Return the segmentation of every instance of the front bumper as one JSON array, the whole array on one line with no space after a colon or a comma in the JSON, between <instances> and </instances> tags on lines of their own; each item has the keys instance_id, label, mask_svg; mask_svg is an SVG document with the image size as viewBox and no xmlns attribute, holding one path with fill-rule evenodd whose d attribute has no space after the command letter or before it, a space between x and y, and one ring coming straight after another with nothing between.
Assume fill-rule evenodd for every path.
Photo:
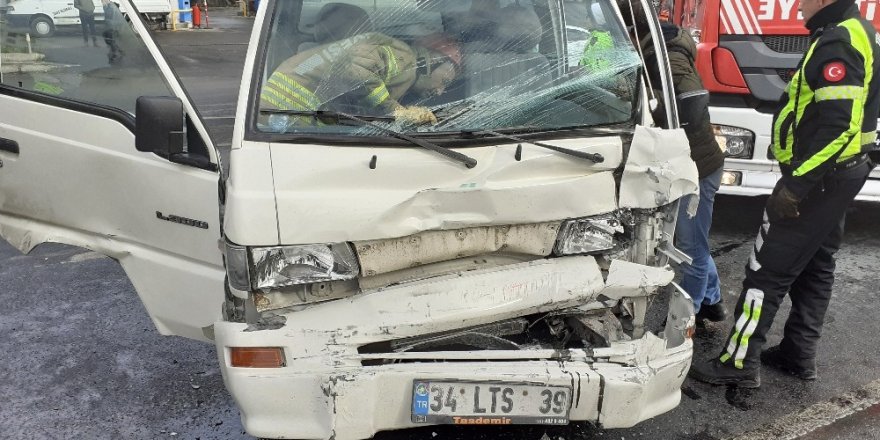
<instances>
[{"instance_id":1,"label":"front bumper","mask_svg":"<svg viewBox=\"0 0 880 440\"><path fill-rule=\"evenodd\" d=\"M669 282L664 269L623 263L605 281L593 257L569 257L525 263L432 279L389 288L347 299L324 303L302 311L281 315L284 325L265 326L225 322L215 324L215 338L225 384L241 409L242 421L248 433L259 437L311 439L359 439L372 437L378 431L425 426L410 419L413 380L441 380L534 383L572 387L571 420L595 422L609 428L630 426L674 408L680 400L680 387L691 361L692 343L685 335L694 318L691 300L681 290L672 294L664 339L648 333L642 338L591 350L543 350L539 349L370 354L360 354L357 348L366 344L465 328L530 314L572 307L592 301L600 295L611 297L646 295ZM229 347L284 347L286 367L271 369L234 368L230 364ZM394 359L402 363L365 366L378 358Z\"/></svg>"}]
</instances>

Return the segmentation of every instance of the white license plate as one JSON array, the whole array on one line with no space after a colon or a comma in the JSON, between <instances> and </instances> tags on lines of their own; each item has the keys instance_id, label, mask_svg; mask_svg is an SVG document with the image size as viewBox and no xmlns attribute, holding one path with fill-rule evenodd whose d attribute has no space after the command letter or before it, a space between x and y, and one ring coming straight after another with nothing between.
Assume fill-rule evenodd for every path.
<instances>
[{"instance_id":1,"label":"white license plate","mask_svg":"<svg viewBox=\"0 0 880 440\"><path fill-rule=\"evenodd\" d=\"M413 385L412 402L412 422L418 423L494 425L519 424L541 424L560 425L568 423L571 395L571 387L492 382L464 382L416 380Z\"/></svg>"}]
</instances>

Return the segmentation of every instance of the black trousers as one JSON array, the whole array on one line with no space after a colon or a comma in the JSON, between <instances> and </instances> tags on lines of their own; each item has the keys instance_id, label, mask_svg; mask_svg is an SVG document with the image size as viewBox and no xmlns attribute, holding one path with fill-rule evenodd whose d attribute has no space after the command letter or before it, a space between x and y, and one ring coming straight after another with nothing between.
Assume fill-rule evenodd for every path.
<instances>
[{"instance_id":1,"label":"black trousers","mask_svg":"<svg viewBox=\"0 0 880 440\"><path fill-rule=\"evenodd\" d=\"M120 50L116 41L118 37L119 32L113 29L105 29L102 34L104 40L110 51L111 56L115 55Z\"/></svg>"},{"instance_id":2,"label":"black trousers","mask_svg":"<svg viewBox=\"0 0 880 440\"><path fill-rule=\"evenodd\" d=\"M794 361L808 366L815 358L825 314L831 298L835 266L834 255L841 245L846 209L862 188L871 169L869 164L863 163L853 167L830 172L819 187L815 188L799 205L800 217L770 223L766 213L747 266L743 288L735 309L734 326L721 354L721 361L743 369L758 369L760 353L779 307L785 295L790 294L792 309L785 325L781 349Z\"/></svg>"},{"instance_id":3,"label":"black trousers","mask_svg":"<svg viewBox=\"0 0 880 440\"><path fill-rule=\"evenodd\" d=\"M84 41L88 43L89 34L95 42L97 37L95 22L95 18L93 14L86 13L80 12L79 16L80 16L82 32Z\"/></svg>"}]
</instances>

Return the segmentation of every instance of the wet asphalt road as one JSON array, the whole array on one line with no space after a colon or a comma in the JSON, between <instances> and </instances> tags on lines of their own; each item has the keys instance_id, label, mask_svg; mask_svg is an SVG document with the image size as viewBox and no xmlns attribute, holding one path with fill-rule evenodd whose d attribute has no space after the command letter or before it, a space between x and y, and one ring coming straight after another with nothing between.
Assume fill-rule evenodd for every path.
<instances>
[{"instance_id":1,"label":"wet asphalt road","mask_svg":"<svg viewBox=\"0 0 880 440\"><path fill-rule=\"evenodd\" d=\"M57 245L44 245L25 257L0 240L0 331L5 337L0 342L0 438L39 438L152 439L157 438L246 439L234 403L223 387L213 346L174 337L159 337L121 268L114 261L83 250ZM686 382L680 407L630 429L606 431L584 424L558 428L464 428L432 427L377 435L382 439L522 439L676 439L783 438L794 428L830 424L803 437L811 440L880 438L880 410L875 406L850 416L860 402L872 402L875 382L880 380L878 301L876 274L880 263L880 205L857 204L850 210L847 237L839 255L836 288L820 349L820 380L806 383L765 370L761 390L749 394ZM157 38L205 117L218 145L229 147L231 122L250 21L227 11L212 11L214 30L157 33ZM734 304L760 218L763 198L721 197L717 200L712 242L727 304ZM697 339L698 359L718 352L730 323L710 327ZM844 417L835 423L821 421L823 413ZM779 318L769 341L777 342L781 327ZM782 318L787 312L787 304L779 313Z\"/></svg>"},{"instance_id":2,"label":"wet asphalt road","mask_svg":"<svg viewBox=\"0 0 880 440\"><path fill-rule=\"evenodd\" d=\"M810 434L803 437L802 440L873 440L880 439L880 405L875 405L853 416L839 421L829 426L817 430Z\"/></svg>"}]
</instances>

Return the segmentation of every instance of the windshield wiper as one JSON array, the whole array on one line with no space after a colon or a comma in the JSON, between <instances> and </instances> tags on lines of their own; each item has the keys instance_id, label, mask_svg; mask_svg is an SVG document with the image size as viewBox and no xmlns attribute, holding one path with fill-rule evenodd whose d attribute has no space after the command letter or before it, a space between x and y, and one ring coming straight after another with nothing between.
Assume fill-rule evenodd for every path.
<instances>
[{"instance_id":1,"label":"windshield wiper","mask_svg":"<svg viewBox=\"0 0 880 440\"><path fill-rule=\"evenodd\" d=\"M259 111L266 113L271 113L291 115L308 116L316 118L336 118L338 122L343 118L374 128L399 139L404 140L428 150L435 152L462 163L468 168L474 168L477 164L477 160L471 157L433 143L418 139L388 128L382 126L370 120L371 119L394 121L394 117L379 117L355 115L337 111L322 110L312 111L280 110L267 109Z\"/></svg>"},{"instance_id":2,"label":"windshield wiper","mask_svg":"<svg viewBox=\"0 0 880 440\"><path fill-rule=\"evenodd\" d=\"M512 140L516 142L526 143L583 159L589 160L595 163L600 163L604 162L604 157L598 153L590 153L552 145L540 142L527 140L513 135L500 133L500 132L489 130L479 130L470 133L479 134L483 133Z\"/></svg>"}]
</instances>

